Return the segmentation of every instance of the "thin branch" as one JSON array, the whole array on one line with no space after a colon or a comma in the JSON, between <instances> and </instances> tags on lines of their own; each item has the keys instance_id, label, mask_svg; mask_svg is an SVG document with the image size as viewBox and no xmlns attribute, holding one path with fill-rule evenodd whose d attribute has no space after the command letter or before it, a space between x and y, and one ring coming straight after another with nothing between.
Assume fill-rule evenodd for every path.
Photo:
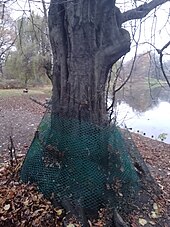
<instances>
[{"instance_id":1,"label":"thin branch","mask_svg":"<svg viewBox=\"0 0 170 227\"><path fill-rule=\"evenodd\" d=\"M129 10L123 13L122 14L122 23L123 23L130 20L137 19L141 19L145 17L148 13L158 6L159 6L169 1L170 0L152 0L151 2L147 3L145 3L136 8Z\"/></svg>"},{"instance_id":2,"label":"thin branch","mask_svg":"<svg viewBox=\"0 0 170 227\"><path fill-rule=\"evenodd\" d=\"M166 81L169 87L170 87L170 81L169 81L164 69L163 62L163 56L164 56L163 52L169 45L170 47L170 41L168 41L161 49L157 49L154 45L148 42L144 42L150 45L156 50L159 55L159 59L161 70Z\"/></svg>"},{"instance_id":3,"label":"thin branch","mask_svg":"<svg viewBox=\"0 0 170 227\"><path fill-rule=\"evenodd\" d=\"M165 79L169 87L170 87L170 83L165 72L163 64L163 55L162 51L158 54L160 55L159 59L162 72ZM163 50L167 47L164 46L161 50L163 49ZM170 42L167 43L169 43L168 47L170 44ZM165 47L165 48L164 49L164 47Z\"/></svg>"},{"instance_id":4,"label":"thin branch","mask_svg":"<svg viewBox=\"0 0 170 227\"><path fill-rule=\"evenodd\" d=\"M141 30L141 23L140 25L139 36L137 41L134 40L136 44L135 53L131 68L130 72L128 76L122 84L121 86L120 84L120 88L119 86L115 91L115 93L122 89L127 82L128 82L132 74L135 64L135 63L137 56L138 46L140 38Z\"/></svg>"},{"instance_id":5,"label":"thin branch","mask_svg":"<svg viewBox=\"0 0 170 227\"><path fill-rule=\"evenodd\" d=\"M124 86L129 80L132 74L133 69L134 67L137 54L137 49L135 55L135 56L132 64L130 72L128 76L125 80L115 91L115 93L122 89Z\"/></svg>"},{"instance_id":6,"label":"thin branch","mask_svg":"<svg viewBox=\"0 0 170 227\"><path fill-rule=\"evenodd\" d=\"M38 40L37 33L36 33L34 20L33 13L31 11L31 5L29 0L28 2L30 13L30 20L32 24L32 27L36 41L38 42Z\"/></svg>"},{"instance_id":7,"label":"thin branch","mask_svg":"<svg viewBox=\"0 0 170 227\"><path fill-rule=\"evenodd\" d=\"M14 40L8 47L5 47L7 48L0 53L0 57L4 55L5 53L6 52L13 46L17 38L16 36Z\"/></svg>"},{"instance_id":8,"label":"thin branch","mask_svg":"<svg viewBox=\"0 0 170 227\"><path fill-rule=\"evenodd\" d=\"M42 102L38 100L33 97L29 97L31 101L32 101L41 106L47 109L50 109L51 101L52 100L47 99L45 103Z\"/></svg>"},{"instance_id":9,"label":"thin branch","mask_svg":"<svg viewBox=\"0 0 170 227\"><path fill-rule=\"evenodd\" d=\"M170 41L168 42L164 45L160 51L162 52L170 45Z\"/></svg>"},{"instance_id":10,"label":"thin branch","mask_svg":"<svg viewBox=\"0 0 170 227\"><path fill-rule=\"evenodd\" d=\"M13 168L13 164L15 164L13 162L15 161L17 165L18 163L16 153L16 148L15 148L12 136L9 137L8 151L9 149L10 159L10 163Z\"/></svg>"}]
</instances>

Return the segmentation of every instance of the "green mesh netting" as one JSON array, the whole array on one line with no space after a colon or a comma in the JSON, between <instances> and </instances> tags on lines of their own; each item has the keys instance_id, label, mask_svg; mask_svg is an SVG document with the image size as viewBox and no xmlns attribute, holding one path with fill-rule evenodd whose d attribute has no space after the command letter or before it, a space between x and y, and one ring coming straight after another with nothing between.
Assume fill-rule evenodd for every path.
<instances>
[{"instance_id":1,"label":"green mesh netting","mask_svg":"<svg viewBox=\"0 0 170 227\"><path fill-rule=\"evenodd\" d=\"M120 131L115 125L107 127L99 127L93 124L72 119L66 119L58 117L54 117L51 120L51 114L47 111L39 126L32 143L29 149L22 167L21 174L21 179L25 182L33 182L37 184L40 190L46 197L55 199L57 201L61 201L65 199L69 199L85 208L98 209L102 204L106 204L110 198L114 206L117 206L123 199L127 200L127 198L133 196L139 187L139 178L133 166L132 160L129 154L125 140Z\"/></svg>"}]
</instances>

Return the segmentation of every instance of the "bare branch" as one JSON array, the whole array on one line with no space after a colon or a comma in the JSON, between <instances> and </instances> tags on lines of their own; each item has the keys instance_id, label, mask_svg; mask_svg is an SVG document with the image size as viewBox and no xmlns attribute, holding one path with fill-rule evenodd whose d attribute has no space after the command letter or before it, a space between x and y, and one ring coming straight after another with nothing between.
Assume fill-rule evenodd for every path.
<instances>
[{"instance_id":1,"label":"bare branch","mask_svg":"<svg viewBox=\"0 0 170 227\"><path fill-rule=\"evenodd\" d=\"M15 161L17 165L18 163L16 153L16 149L14 145L13 138L11 135L9 138L10 140L8 146L8 148L10 156L10 163L13 168L13 164L15 164L13 162Z\"/></svg>"},{"instance_id":2,"label":"bare branch","mask_svg":"<svg viewBox=\"0 0 170 227\"><path fill-rule=\"evenodd\" d=\"M162 72L165 79L169 87L170 87L170 81L168 79L164 69L163 62L163 54L160 54L160 55L159 59Z\"/></svg>"},{"instance_id":3,"label":"bare branch","mask_svg":"<svg viewBox=\"0 0 170 227\"><path fill-rule=\"evenodd\" d=\"M162 48L160 51L162 52L170 45L170 41L168 41Z\"/></svg>"},{"instance_id":4,"label":"bare branch","mask_svg":"<svg viewBox=\"0 0 170 227\"><path fill-rule=\"evenodd\" d=\"M122 14L122 23L123 23L130 20L137 19L141 19L145 17L148 13L158 6L163 4L169 1L170 0L152 0L151 2L147 3L145 3L134 9L129 10L123 13Z\"/></svg>"},{"instance_id":5,"label":"bare branch","mask_svg":"<svg viewBox=\"0 0 170 227\"><path fill-rule=\"evenodd\" d=\"M0 53L0 57L4 55L9 49L10 51L10 49L14 44L17 38L17 36L12 43L8 46L5 48L7 49L5 49ZM2 46L1 44L0 46Z\"/></svg>"},{"instance_id":6,"label":"bare branch","mask_svg":"<svg viewBox=\"0 0 170 227\"><path fill-rule=\"evenodd\" d=\"M168 42L163 46L161 50L157 49L156 49L159 55L160 55L159 59L162 72L165 79L169 87L170 87L170 81L168 79L164 69L163 62L163 51L170 45L170 41Z\"/></svg>"},{"instance_id":7,"label":"bare branch","mask_svg":"<svg viewBox=\"0 0 170 227\"><path fill-rule=\"evenodd\" d=\"M163 52L169 45L170 47L170 41L168 41L161 49L157 49L154 45L148 42L144 42L150 45L156 50L159 55L159 59L161 70L166 81L169 87L170 87L170 81L169 81L164 69L163 62L163 56L164 56Z\"/></svg>"}]
</instances>

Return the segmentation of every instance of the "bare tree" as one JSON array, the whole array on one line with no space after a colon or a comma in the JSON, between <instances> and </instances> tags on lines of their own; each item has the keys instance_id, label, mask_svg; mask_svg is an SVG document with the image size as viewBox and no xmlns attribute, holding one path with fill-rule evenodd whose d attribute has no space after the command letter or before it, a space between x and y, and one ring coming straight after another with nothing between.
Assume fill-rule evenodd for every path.
<instances>
[{"instance_id":1,"label":"bare tree","mask_svg":"<svg viewBox=\"0 0 170 227\"><path fill-rule=\"evenodd\" d=\"M5 61L7 55L10 49L14 44L16 39L15 28L14 22L11 17L10 14L10 10L7 9L6 4L9 2L7 1L4 3L5 2L1 3L0 1L0 16L1 14L0 23L0 77L3 76L3 65Z\"/></svg>"}]
</instances>

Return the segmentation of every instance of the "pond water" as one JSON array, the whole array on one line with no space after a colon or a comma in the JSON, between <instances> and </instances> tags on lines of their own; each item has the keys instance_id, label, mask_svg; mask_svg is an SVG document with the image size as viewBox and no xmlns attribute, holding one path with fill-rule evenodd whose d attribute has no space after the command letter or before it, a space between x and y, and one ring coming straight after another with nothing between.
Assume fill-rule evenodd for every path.
<instances>
[{"instance_id":1,"label":"pond water","mask_svg":"<svg viewBox=\"0 0 170 227\"><path fill-rule=\"evenodd\" d=\"M122 101L119 105L118 104L116 109L117 121L120 126L121 127L125 127L125 126L131 130L131 131L136 132L151 138L159 140L163 140L165 142L170 143L170 103L161 101L158 105L151 109L145 112L140 113L132 109L127 103L123 102Z\"/></svg>"},{"instance_id":2,"label":"pond water","mask_svg":"<svg viewBox=\"0 0 170 227\"><path fill-rule=\"evenodd\" d=\"M156 86L150 87L143 83L138 82L134 82L131 86L126 85L123 91L123 89L117 94L116 99L116 105L114 114L115 114L118 123L120 127L125 127L125 124L132 132L136 132L140 134L154 139L161 140L165 142L170 144L170 88L167 86Z\"/></svg>"}]
</instances>

